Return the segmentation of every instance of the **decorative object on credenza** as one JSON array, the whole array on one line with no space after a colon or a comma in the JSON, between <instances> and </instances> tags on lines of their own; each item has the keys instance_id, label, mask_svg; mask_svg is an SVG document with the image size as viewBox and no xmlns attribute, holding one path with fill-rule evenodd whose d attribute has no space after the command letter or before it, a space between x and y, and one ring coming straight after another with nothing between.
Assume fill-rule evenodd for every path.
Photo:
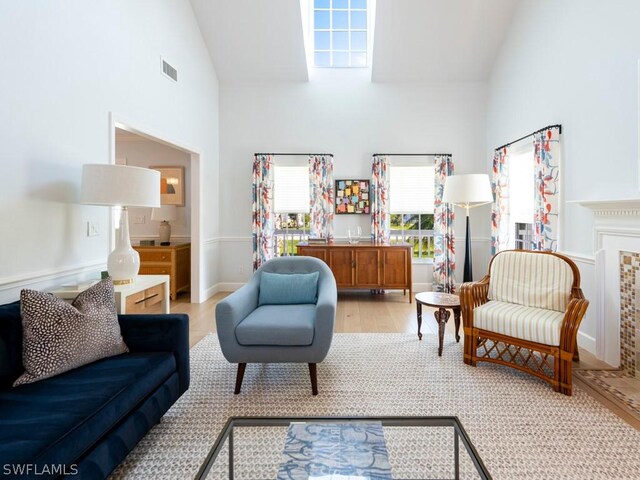
<instances>
[{"instance_id":1,"label":"decorative object on credenza","mask_svg":"<svg viewBox=\"0 0 640 480\"><path fill-rule=\"evenodd\" d=\"M151 239L147 240L140 240L140 245L143 246L155 246L155 240Z\"/></svg>"},{"instance_id":2,"label":"decorative object on credenza","mask_svg":"<svg viewBox=\"0 0 640 480\"><path fill-rule=\"evenodd\" d=\"M358 244L362 235L362 230L360 226L352 226L347 229L347 233L348 239L349 244Z\"/></svg>"},{"instance_id":3,"label":"decorative object on credenza","mask_svg":"<svg viewBox=\"0 0 640 480\"><path fill-rule=\"evenodd\" d=\"M168 205L185 206L185 200L184 167L178 166L151 166L150 168L160 172L160 183L161 205Z\"/></svg>"},{"instance_id":4,"label":"decorative object on credenza","mask_svg":"<svg viewBox=\"0 0 640 480\"><path fill-rule=\"evenodd\" d=\"M152 221L160 221L159 230L159 237L160 245L167 246L165 245L170 245L171 230L171 226L169 222L177 219L177 207L174 205L162 205L161 207L152 209L151 218Z\"/></svg>"},{"instance_id":5,"label":"decorative object on credenza","mask_svg":"<svg viewBox=\"0 0 640 480\"><path fill-rule=\"evenodd\" d=\"M116 246L109 256L107 264L109 273L115 285L132 283L139 271L140 262L138 253L132 248L129 235L128 212L127 207L160 207L160 193L157 187L161 177L157 171L145 168L107 164L84 164L82 172L81 201L84 204L121 207L119 226L116 232Z\"/></svg>"},{"instance_id":6,"label":"decorative object on credenza","mask_svg":"<svg viewBox=\"0 0 640 480\"><path fill-rule=\"evenodd\" d=\"M370 214L369 180L335 180L335 212L338 214Z\"/></svg>"},{"instance_id":7,"label":"decorative object on credenza","mask_svg":"<svg viewBox=\"0 0 640 480\"><path fill-rule=\"evenodd\" d=\"M447 177L444 188L442 202L447 203L451 203L456 206L465 208L466 212L466 228L464 272L463 281L468 282L472 281L472 265L471 242L469 215L469 209L493 202L493 198L489 176L486 174L467 174L465 175L452 175Z\"/></svg>"}]
</instances>

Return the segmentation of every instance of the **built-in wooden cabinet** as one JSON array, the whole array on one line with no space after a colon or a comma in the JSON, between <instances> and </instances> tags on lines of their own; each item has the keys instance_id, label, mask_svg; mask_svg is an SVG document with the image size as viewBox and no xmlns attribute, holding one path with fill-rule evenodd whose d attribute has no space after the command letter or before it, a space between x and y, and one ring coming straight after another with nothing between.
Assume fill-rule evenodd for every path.
<instances>
[{"instance_id":1,"label":"built-in wooden cabinet","mask_svg":"<svg viewBox=\"0 0 640 480\"><path fill-rule=\"evenodd\" d=\"M409 300L412 301L412 245L403 243L390 245L381 245L368 242L353 244L335 242L325 245L310 245L302 242L297 245L297 254L319 258L328 264L334 275L338 288L345 289L396 289L409 290Z\"/></svg>"},{"instance_id":2,"label":"built-in wooden cabinet","mask_svg":"<svg viewBox=\"0 0 640 480\"><path fill-rule=\"evenodd\" d=\"M190 243L172 243L171 245L165 246L136 246L132 247L140 254L140 275L170 275L170 298L174 301L178 293L189 290L191 273L190 270Z\"/></svg>"}]
</instances>

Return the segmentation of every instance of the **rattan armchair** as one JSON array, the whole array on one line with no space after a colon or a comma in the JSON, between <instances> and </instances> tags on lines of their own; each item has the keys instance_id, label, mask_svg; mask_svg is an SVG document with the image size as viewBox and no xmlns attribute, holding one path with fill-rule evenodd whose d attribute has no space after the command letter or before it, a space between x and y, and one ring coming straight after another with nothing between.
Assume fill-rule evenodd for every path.
<instances>
[{"instance_id":1,"label":"rattan armchair","mask_svg":"<svg viewBox=\"0 0 640 480\"><path fill-rule=\"evenodd\" d=\"M498 252L491 260L488 273L481 281L462 284L460 292L461 306L464 328L464 363L475 367L478 361L492 362L513 367L536 376L550 383L555 391L570 396L572 392L572 360L578 360L577 337L578 329L589 303L585 298L580 288L580 273L574 261L557 253L517 250Z\"/></svg>"}]
</instances>

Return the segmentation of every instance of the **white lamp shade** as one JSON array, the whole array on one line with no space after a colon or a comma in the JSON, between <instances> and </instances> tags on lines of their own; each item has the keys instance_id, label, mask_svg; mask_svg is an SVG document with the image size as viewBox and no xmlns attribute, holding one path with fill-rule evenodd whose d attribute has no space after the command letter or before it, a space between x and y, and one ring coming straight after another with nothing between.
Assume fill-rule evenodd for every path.
<instances>
[{"instance_id":1,"label":"white lamp shade","mask_svg":"<svg viewBox=\"0 0 640 480\"><path fill-rule=\"evenodd\" d=\"M274 168L274 213L308 213L310 210L310 186L309 166L280 166L276 165Z\"/></svg>"},{"instance_id":2,"label":"white lamp shade","mask_svg":"<svg viewBox=\"0 0 640 480\"><path fill-rule=\"evenodd\" d=\"M151 220L156 221L172 221L177 219L177 207L174 205L162 205L161 207L152 209Z\"/></svg>"},{"instance_id":3,"label":"white lamp shade","mask_svg":"<svg viewBox=\"0 0 640 480\"><path fill-rule=\"evenodd\" d=\"M434 191L435 183L433 166L391 166L389 170L389 182L390 188L389 197L390 201L389 210L390 214L401 214L434 213Z\"/></svg>"},{"instance_id":4,"label":"white lamp shade","mask_svg":"<svg viewBox=\"0 0 640 480\"><path fill-rule=\"evenodd\" d=\"M85 204L111 206L144 207L160 207L160 172L152 169L128 166L107 164L84 164L82 173L81 202Z\"/></svg>"},{"instance_id":5,"label":"white lamp shade","mask_svg":"<svg viewBox=\"0 0 640 480\"><path fill-rule=\"evenodd\" d=\"M465 175L454 175L447 177L445 184L442 201L445 203L451 203L461 206L476 206L492 202L493 198L491 186L488 174L467 174Z\"/></svg>"}]
</instances>

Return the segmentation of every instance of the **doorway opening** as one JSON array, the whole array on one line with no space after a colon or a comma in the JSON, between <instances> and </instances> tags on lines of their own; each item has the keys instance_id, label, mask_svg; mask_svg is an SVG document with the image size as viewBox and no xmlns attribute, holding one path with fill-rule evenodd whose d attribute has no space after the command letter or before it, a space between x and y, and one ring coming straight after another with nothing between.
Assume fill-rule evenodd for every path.
<instances>
[{"instance_id":1,"label":"doorway opening","mask_svg":"<svg viewBox=\"0 0 640 480\"><path fill-rule=\"evenodd\" d=\"M130 234L132 245L141 252L141 274L171 274L171 301L177 296L189 295L190 303L200 303L204 299L201 291L200 252L202 226L200 211L201 168L199 151L169 139L166 135L155 133L149 129L119 118L112 113L110 125L110 163L156 169L161 172L162 205L160 209L142 208L129 208ZM112 212L110 235L111 248L115 245L116 212Z\"/></svg>"}]
</instances>

